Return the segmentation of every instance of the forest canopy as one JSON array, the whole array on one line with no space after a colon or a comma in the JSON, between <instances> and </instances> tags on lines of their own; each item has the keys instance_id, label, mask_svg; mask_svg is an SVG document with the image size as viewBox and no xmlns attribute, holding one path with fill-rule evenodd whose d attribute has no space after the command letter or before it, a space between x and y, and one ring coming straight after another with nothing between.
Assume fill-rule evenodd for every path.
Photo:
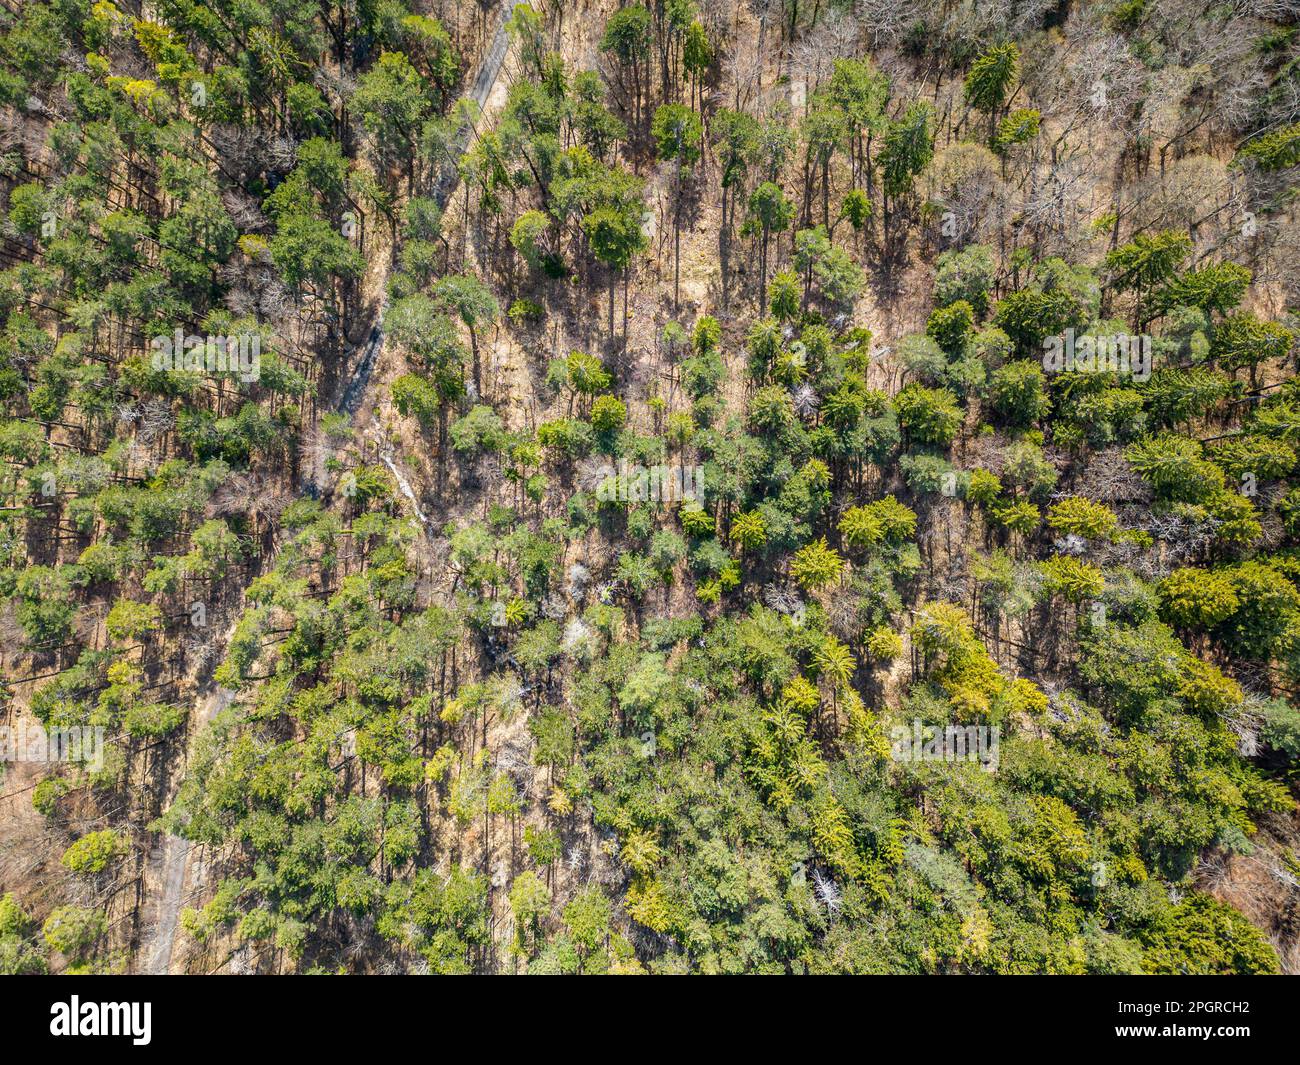
<instances>
[{"instance_id":1,"label":"forest canopy","mask_svg":"<svg viewBox=\"0 0 1300 1065\"><path fill-rule=\"evenodd\" d=\"M441 0L0 0L0 850L0 973L406 973L1267 974L1300 972L1300 386L1299 382L1300 7L1292 3L655 0L462 4Z\"/></svg>"}]
</instances>

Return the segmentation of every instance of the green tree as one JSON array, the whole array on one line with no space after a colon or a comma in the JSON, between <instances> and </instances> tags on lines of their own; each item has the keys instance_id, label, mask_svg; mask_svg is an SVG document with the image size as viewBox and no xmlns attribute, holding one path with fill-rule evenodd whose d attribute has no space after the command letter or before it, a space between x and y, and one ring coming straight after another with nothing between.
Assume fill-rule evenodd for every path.
<instances>
[{"instance_id":1,"label":"green tree","mask_svg":"<svg viewBox=\"0 0 1300 1065\"><path fill-rule=\"evenodd\" d=\"M703 142L703 127L699 116L689 107L672 103L661 105L655 112L651 128L659 160L677 163L674 200L674 314L678 307L680 280L680 232L684 177L699 161Z\"/></svg>"},{"instance_id":2,"label":"green tree","mask_svg":"<svg viewBox=\"0 0 1300 1065\"><path fill-rule=\"evenodd\" d=\"M500 315L500 306L489 288L478 278L468 274L457 274L440 278L432 285L431 294L434 300L447 310L459 316L470 332L473 366L473 374L476 397L482 396L482 380L478 333L480 328L495 324Z\"/></svg>"},{"instance_id":3,"label":"green tree","mask_svg":"<svg viewBox=\"0 0 1300 1065\"><path fill-rule=\"evenodd\" d=\"M928 165L933 156L933 107L926 101L918 101L908 107L901 119L888 125L879 158L886 198L886 228L888 224L890 200L900 198L910 191L914 177Z\"/></svg>"},{"instance_id":4,"label":"green tree","mask_svg":"<svg viewBox=\"0 0 1300 1065\"><path fill-rule=\"evenodd\" d=\"M962 249L941 253L936 261L935 289L934 298L937 306L946 306L962 300L970 304L977 318L982 319L987 312L989 304L988 297L996 272L992 250L985 245L973 244Z\"/></svg>"},{"instance_id":5,"label":"green tree","mask_svg":"<svg viewBox=\"0 0 1300 1065\"><path fill-rule=\"evenodd\" d=\"M546 244L550 228L550 219L543 211L529 210L521 214L512 227L510 235L511 244L533 269L540 269L549 254Z\"/></svg>"},{"instance_id":6,"label":"green tree","mask_svg":"<svg viewBox=\"0 0 1300 1065\"><path fill-rule=\"evenodd\" d=\"M1259 364L1268 360L1280 360L1288 356L1295 340L1295 333L1278 323L1262 321L1248 311L1224 318L1213 329L1210 353L1214 361L1230 370L1236 370L1247 365L1250 369L1251 386L1255 387Z\"/></svg>"},{"instance_id":7,"label":"green tree","mask_svg":"<svg viewBox=\"0 0 1300 1065\"><path fill-rule=\"evenodd\" d=\"M995 370L989 381L988 396L992 409L1009 424L1020 427L1030 427L1046 417L1052 408L1047 394L1045 377L1039 363L1027 360L1016 360Z\"/></svg>"},{"instance_id":8,"label":"green tree","mask_svg":"<svg viewBox=\"0 0 1300 1065\"><path fill-rule=\"evenodd\" d=\"M61 859L62 864L73 873L93 875L103 873L110 865L119 861L128 853L129 847L126 840L111 828L85 834L65 850Z\"/></svg>"},{"instance_id":9,"label":"green tree","mask_svg":"<svg viewBox=\"0 0 1300 1065\"><path fill-rule=\"evenodd\" d=\"M415 374L405 374L395 379L391 387L391 393L394 405L401 415L416 417L422 427L428 428L434 422L441 407L441 401L437 390L427 379Z\"/></svg>"},{"instance_id":10,"label":"green tree","mask_svg":"<svg viewBox=\"0 0 1300 1065\"><path fill-rule=\"evenodd\" d=\"M838 581L845 563L843 558L827 544L825 538L821 538L797 551L791 563L791 574L802 587L814 590Z\"/></svg>"},{"instance_id":11,"label":"green tree","mask_svg":"<svg viewBox=\"0 0 1300 1065\"><path fill-rule=\"evenodd\" d=\"M630 93L630 110L634 124L640 121L643 94L648 91L649 64L653 40L651 13L642 3L632 3L615 11L608 20L599 46L601 51L614 57L618 64L619 86L626 100ZM626 83L630 74L631 86Z\"/></svg>"},{"instance_id":12,"label":"green tree","mask_svg":"<svg viewBox=\"0 0 1300 1065\"><path fill-rule=\"evenodd\" d=\"M1118 517L1105 505L1084 497L1072 496L1059 500L1049 509L1047 520L1049 527L1060 533L1076 535L1092 541L1114 541L1119 535Z\"/></svg>"},{"instance_id":13,"label":"green tree","mask_svg":"<svg viewBox=\"0 0 1300 1065\"><path fill-rule=\"evenodd\" d=\"M591 421L593 428L602 433L615 433L623 427L627 419L627 409L625 404L615 396L599 396L593 404L591 414Z\"/></svg>"},{"instance_id":14,"label":"green tree","mask_svg":"<svg viewBox=\"0 0 1300 1065\"><path fill-rule=\"evenodd\" d=\"M895 398L895 406L900 424L911 439L921 443L946 447L952 442L962 422L962 412L955 395L946 389L930 389L915 383L904 388Z\"/></svg>"},{"instance_id":15,"label":"green tree","mask_svg":"<svg viewBox=\"0 0 1300 1065\"><path fill-rule=\"evenodd\" d=\"M684 68L691 81L691 89L688 101L693 107L703 108L702 93L702 80L713 61L714 55L713 47L703 26L697 21L693 21L687 29L682 48L682 59ZM699 104L695 103L699 96Z\"/></svg>"},{"instance_id":16,"label":"green tree","mask_svg":"<svg viewBox=\"0 0 1300 1065\"><path fill-rule=\"evenodd\" d=\"M77 963L84 963L95 945L107 930L107 922L103 914L97 910L75 905L65 905L56 908L45 921L42 930L43 937L50 947Z\"/></svg>"},{"instance_id":17,"label":"green tree","mask_svg":"<svg viewBox=\"0 0 1300 1065\"><path fill-rule=\"evenodd\" d=\"M414 167L416 140L432 110L424 80L406 55L400 52L383 52L374 66L361 76L350 104L374 140L377 150L391 162L405 164L409 188L413 188L415 178Z\"/></svg>"},{"instance_id":18,"label":"green tree","mask_svg":"<svg viewBox=\"0 0 1300 1065\"><path fill-rule=\"evenodd\" d=\"M937 308L931 314L927 323L926 332L943 350L951 355L960 354L973 331L974 323L974 308L965 300L958 300L946 306Z\"/></svg>"},{"instance_id":19,"label":"green tree","mask_svg":"<svg viewBox=\"0 0 1300 1065\"><path fill-rule=\"evenodd\" d=\"M1038 109L1022 108L1011 112L999 121L993 139L992 146L994 151L1005 158L1013 147L1030 142L1039 134L1042 114Z\"/></svg>"},{"instance_id":20,"label":"green tree","mask_svg":"<svg viewBox=\"0 0 1300 1065\"><path fill-rule=\"evenodd\" d=\"M1117 290L1134 290L1137 298L1136 316L1140 327L1145 325L1148 318L1144 317L1144 300L1147 294L1159 286L1173 279L1178 266L1191 251L1191 239L1186 232L1168 230L1152 234L1139 234L1130 242L1108 253L1104 264L1111 277L1111 283Z\"/></svg>"},{"instance_id":21,"label":"green tree","mask_svg":"<svg viewBox=\"0 0 1300 1065\"><path fill-rule=\"evenodd\" d=\"M874 189L874 170L871 157L872 138L885 128L884 110L889 94L889 80L868 58L841 58L834 61L829 86L829 97L840 110L844 118L850 158L850 183L855 186L865 170L868 198Z\"/></svg>"},{"instance_id":22,"label":"green tree","mask_svg":"<svg viewBox=\"0 0 1300 1065\"><path fill-rule=\"evenodd\" d=\"M551 895L545 883L533 871L525 871L516 877L511 887L509 898L515 925L515 949L530 957L542 941L542 921L550 913Z\"/></svg>"},{"instance_id":23,"label":"green tree","mask_svg":"<svg viewBox=\"0 0 1300 1065\"><path fill-rule=\"evenodd\" d=\"M801 289L797 274L791 270L777 272L768 288L769 310L773 317L781 322L787 322L796 318L800 312Z\"/></svg>"},{"instance_id":24,"label":"green tree","mask_svg":"<svg viewBox=\"0 0 1300 1065\"><path fill-rule=\"evenodd\" d=\"M621 273L624 280L624 331L626 335L627 311L627 284L632 262L648 246L648 239L643 231L639 209L635 210L628 206L601 206L583 218L582 225L595 255L610 271L609 327L611 338L614 334L615 289L617 276Z\"/></svg>"},{"instance_id":25,"label":"green tree","mask_svg":"<svg viewBox=\"0 0 1300 1065\"><path fill-rule=\"evenodd\" d=\"M1221 975L1226 974L1275 974L1281 971L1276 952L1260 932L1236 910L1227 904L1198 891L1178 904L1166 907L1141 933L1144 950L1142 965L1145 972L1155 974Z\"/></svg>"},{"instance_id":26,"label":"green tree","mask_svg":"<svg viewBox=\"0 0 1300 1065\"><path fill-rule=\"evenodd\" d=\"M1292 167L1300 163L1300 124L1295 124L1272 131L1253 139L1238 151L1237 161L1243 159L1249 159L1261 169L1270 172Z\"/></svg>"},{"instance_id":27,"label":"green tree","mask_svg":"<svg viewBox=\"0 0 1300 1065\"><path fill-rule=\"evenodd\" d=\"M1220 262L1189 271L1170 281L1156 294L1155 303L1160 310L1166 312L1175 307L1184 306L1195 307L1207 313L1226 315L1240 304L1252 279L1252 274L1248 269L1231 262Z\"/></svg>"},{"instance_id":28,"label":"green tree","mask_svg":"<svg viewBox=\"0 0 1300 1065\"><path fill-rule=\"evenodd\" d=\"M580 967L585 970L592 965L596 952L604 950L610 932L611 912L610 902L597 885L589 885L581 890L562 910L562 920L580 959Z\"/></svg>"},{"instance_id":29,"label":"green tree","mask_svg":"<svg viewBox=\"0 0 1300 1065\"><path fill-rule=\"evenodd\" d=\"M756 511L739 513L733 521L729 535L731 540L738 544L743 551L757 551L767 543L767 534L766 525L761 515Z\"/></svg>"},{"instance_id":30,"label":"green tree","mask_svg":"<svg viewBox=\"0 0 1300 1065\"><path fill-rule=\"evenodd\" d=\"M748 207L749 213L746 224L747 230L760 236L760 269L759 292L765 292L767 283L769 242L773 234L778 234L788 229L794 217L795 207L786 197L784 192L775 182L765 181L756 187L750 197Z\"/></svg>"},{"instance_id":31,"label":"green tree","mask_svg":"<svg viewBox=\"0 0 1300 1065\"><path fill-rule=\"evenodd\" d=\"M993 130L997 118L1007 101L1009 91L1018 74L1019 64L1019 49L1013 42L995 46L975 59L964 81L963 90L966 103L989 116L989 142L994 138Z\"/></svg>"}]
</instances>

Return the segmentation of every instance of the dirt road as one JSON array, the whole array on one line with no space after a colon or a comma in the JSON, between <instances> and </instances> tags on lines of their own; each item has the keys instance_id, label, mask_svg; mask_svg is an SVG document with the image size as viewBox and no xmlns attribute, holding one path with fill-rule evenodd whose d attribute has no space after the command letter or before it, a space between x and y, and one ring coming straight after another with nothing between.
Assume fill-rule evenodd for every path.
<instances>
[{"instance_id":1,"label":"dirt road","mask_svg":"<svg viewBox=\"0 0 1300 1065\"><path fill-rule=\"evenodd\" d=\"M150 858L146 883L151 886L142 908L142 940L136 960L137 971L147 974L172 973L180 912L187 899L186 888L191 880L192 843L180 837L169 835L160 838ZM354 416L363 406L384 341L383 316L385 301L335 409ZM514 5L505 6L496 30L468 95L476 104L475 113L482 110L493 93L509 48L506 24ZM200 696L192 713L188 732L191 742L213 718L232 703L235 693L219 688ZM384 458L422 523L427 521L410 486L387 454ZM466 122L460 129L453 154L456 158L467 149L474 131L474 122ZM443 207L455 187L454 179L438 182L434 194ZM179 774L170 790L168 805L173 801L181 779ZM380 278L379 291L386 289L387 276ZM455 173L454 158L444 172Z\"/></svg>"}]
</instances>

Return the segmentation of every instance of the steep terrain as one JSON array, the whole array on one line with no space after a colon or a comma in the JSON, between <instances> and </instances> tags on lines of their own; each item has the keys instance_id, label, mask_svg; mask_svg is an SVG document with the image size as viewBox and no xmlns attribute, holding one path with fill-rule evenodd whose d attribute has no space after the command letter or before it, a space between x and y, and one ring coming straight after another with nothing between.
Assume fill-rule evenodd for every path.
<instances>
[{"instance_id":1,"label":"steep terrain","mask_svg":"<svg viewBox=\"0 0 1300 1065\"><path fill-rule=\"evenodd\" d=\"M0 972L1300 972L1297 789L1300 606L1295 184L1300 161L1300 7L1142 0L1131 3L578 2L573 4L0 2L0 403L0 581L6 735L93 738L69 757L10 745L0 784Z\"/></svg>"}]
</instances>

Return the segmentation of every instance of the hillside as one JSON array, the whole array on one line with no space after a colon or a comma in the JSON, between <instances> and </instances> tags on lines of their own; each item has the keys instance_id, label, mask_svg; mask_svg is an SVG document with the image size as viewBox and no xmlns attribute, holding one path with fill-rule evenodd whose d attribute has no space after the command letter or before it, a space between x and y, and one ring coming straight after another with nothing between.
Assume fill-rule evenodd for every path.
<instances>
[{"instance_id":1,"label":"hillside","mask_svg":"<svg viewBox=\"0 0 1300 1065\"><path fill-rule=\"evenodd\" d=\"M0 0L0 973L579 973L1204 974L1300 972L1300 318L1300 3L750 0L470 4L440 0Z\"/></svg>"}]
</instances>

